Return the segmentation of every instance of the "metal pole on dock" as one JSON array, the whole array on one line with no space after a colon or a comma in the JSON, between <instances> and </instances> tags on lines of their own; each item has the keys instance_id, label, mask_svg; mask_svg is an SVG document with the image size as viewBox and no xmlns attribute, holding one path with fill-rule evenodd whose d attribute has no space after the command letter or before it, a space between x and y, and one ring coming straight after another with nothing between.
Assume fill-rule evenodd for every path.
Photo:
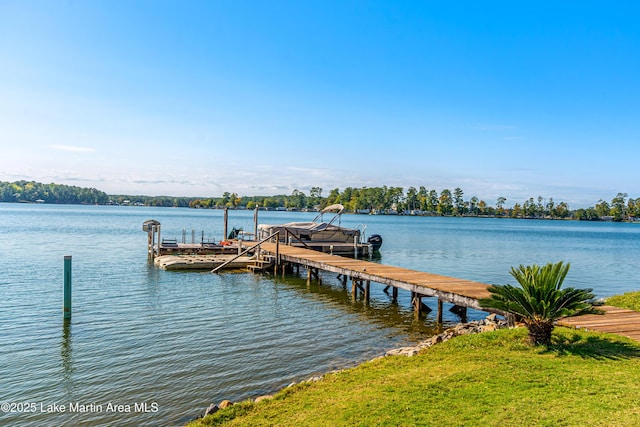
<instances>
[{"instance_id":1,"label":"metal pole on dock","mask_svg":"<svg viewBox=\"0 0 640 427\"><path fill-rule=\"evenodd\" d=\"M64 319L71 319L72 291L72 256L66 255L64 258L64 286L63 309L63 315Z\"/></svg>"},{"instance_id":2,"label":"metal pole on dock","mask_svg":"<svg viewBox=\"0 0 640 427\"><path fill-rule=\"evenodd\" d=\"M224 222L223 231L223 239L221 239L225 241L227 240L228 220L228 209L226 206L224 209L223 224Z\"/></svg>"},{"instance_id":3,"label":"metal pole on dock","mask_svg":"<svg viewBox=\"0 0 640 427\"><path fill-rule=\"evenodd\" d=\"M357 259L358 257L358 251L357 238L358 237L354 236L354 258Z\"/></svg>"},{"instance_id":4,"label":"metal pole on dock","mask_svg":"<svg viewBox=\"0 0 640 427\"><path fill-rule=\"evenodd\" d=\"M259 205L257 203L255 208L254 215L254 240L257 241L258 239L258 209Z\"/></svg>"}]
</instances>

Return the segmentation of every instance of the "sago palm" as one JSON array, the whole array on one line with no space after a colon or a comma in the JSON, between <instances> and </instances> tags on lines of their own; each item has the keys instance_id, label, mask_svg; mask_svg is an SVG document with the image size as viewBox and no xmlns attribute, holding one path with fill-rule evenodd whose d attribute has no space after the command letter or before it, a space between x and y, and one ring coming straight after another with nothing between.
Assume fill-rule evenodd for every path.
<instances>
[{"instance_id":1,"label":"sago palm","mask_svg":"<svg viewBox=\"0 0 640 427\"><path fill-rule=\"evenodd\" d=\"M530 341L535 345L549 345L551 341L551 335L555 321L561 318L587 313L600 312L594 308L592 301L594 297L591 289L560 288L570 268L570 263L565 264L561 261L555 264L550 263L541 267L537 265L527 266L520 265L517 269L512 266L510 274L517 280L521 287L517 287L510 285L493 285L488 288L492 297L479 300L481 307L497 309L520 317L527 327Z\"/></svg>"}]
</instances>

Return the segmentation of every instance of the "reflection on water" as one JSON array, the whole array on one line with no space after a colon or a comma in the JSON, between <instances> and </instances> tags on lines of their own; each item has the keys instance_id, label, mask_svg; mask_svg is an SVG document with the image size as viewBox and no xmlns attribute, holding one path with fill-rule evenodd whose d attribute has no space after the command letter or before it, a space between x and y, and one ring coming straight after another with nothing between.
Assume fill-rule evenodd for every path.
<instances>
[{"instance_id":1,"label":"reflection on water","mask_svg":"<svg viewBox=\"0 0 640 427\"><path fill-rule=\"evenodd\" d=\"M64 318L63 321L61 342L60 343L60 357L62 369L62 380L67 398L72 396L74 387L73 384L73 363L71 325L71 318Z\"/></svg>"}]
</instances>

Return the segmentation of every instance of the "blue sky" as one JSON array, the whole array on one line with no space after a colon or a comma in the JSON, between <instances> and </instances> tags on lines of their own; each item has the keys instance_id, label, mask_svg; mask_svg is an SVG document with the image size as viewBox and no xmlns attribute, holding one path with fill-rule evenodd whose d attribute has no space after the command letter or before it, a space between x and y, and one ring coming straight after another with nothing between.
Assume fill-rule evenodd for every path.
<instances>
[{"instance_id":1,"label":"blue sky","mask_svg":"<svg viewBox=\"0 0 640 427\"><path fill-rule=\"evenodd\" d=\"M593 206L600 198L610 201L619 191L640 198L640 4L635 2L419 1L64 1L0 0L0 181L25 179L94 187L110 193L199 196L220 196L225 190L244 195L287 194L319 185L326 196L332 188L386 186L463 189L466 200L475 195L493 205L498 196L507 197L507 205L537 196L568 202L571 208Z\"/></svg>"}]
</instances>

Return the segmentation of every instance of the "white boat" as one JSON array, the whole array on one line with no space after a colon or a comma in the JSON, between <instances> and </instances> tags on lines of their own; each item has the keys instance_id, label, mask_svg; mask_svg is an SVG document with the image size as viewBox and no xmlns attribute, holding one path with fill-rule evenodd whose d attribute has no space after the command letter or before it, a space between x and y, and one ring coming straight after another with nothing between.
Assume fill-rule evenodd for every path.
<instances>
[{"instance_id":1,"label":"white boat","mask_svg":"<svg viewBox=\"0 0 640 427\"><path fill-rule=\"evenodd\" d=\"M325 208L310 222L293 222L277 225L270 225L262 224L258 225L258 240L263 239L277 232L279 241L285 244L303 247L319 251L338 255L361 256L370 255L379 250L382 244L382 237L376 234L372 235L367 240L359 228L347 228L340 225L341 216L344 210L344 206L340 204L334 204ZM334 212L334 216L327 222L323 221L324 214Z\"/></svg>"}]
</instances>

